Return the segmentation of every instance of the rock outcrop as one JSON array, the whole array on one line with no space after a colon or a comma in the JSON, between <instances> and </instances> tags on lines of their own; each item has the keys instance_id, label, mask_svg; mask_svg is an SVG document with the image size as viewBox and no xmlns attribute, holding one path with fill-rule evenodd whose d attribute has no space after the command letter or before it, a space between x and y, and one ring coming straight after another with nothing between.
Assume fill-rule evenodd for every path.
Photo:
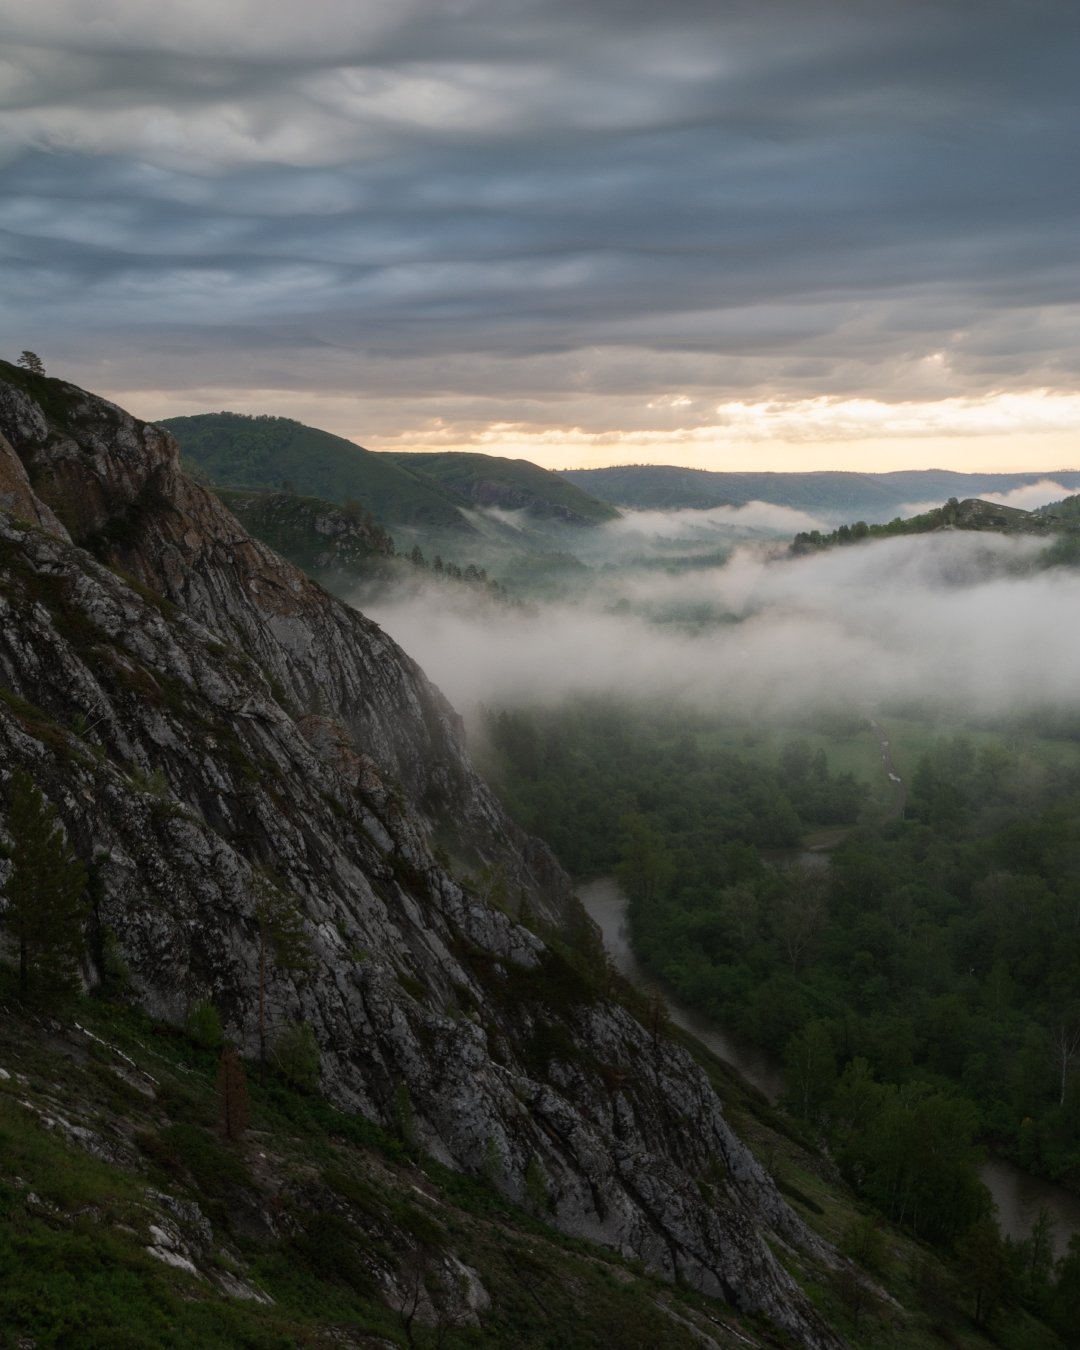
<instances>
[{"instance_id":1,"label":"rock outcrop","mask_svg":"<svg viewBox=\"0 0 1080 1350\"><path fill-rule=\"evenodd\" d=\"M761 1310L810 1348L841 1345L769 1247L801 1248L832 1264L831 1250L801 1222L730 1128L704 1073L684 1050L646 1030L589 975L598 958L563 873L546 847L513 826L469 763L458 718L417 667L381 630L250 537L214 496L182 476L171 436L68 384L0 368L0 494L0 770L25 765L58 808L69 837L91 868L94 913L88 981L126 978L128 996L159 1017L181 1023L196 999L211 998L245 1054L258 1053L258 867L294 900L311 943L316 970L307 978L270 966L267 998L272 1035L301 1020L311 1025L321 1053L321 1089L340 1107L392 1124L408 1101L422 1146L453 1168L487 1172L509 1197L545 1208L559 1228L617 1247L745 1310Z\"/></svg>"}]
</instances>

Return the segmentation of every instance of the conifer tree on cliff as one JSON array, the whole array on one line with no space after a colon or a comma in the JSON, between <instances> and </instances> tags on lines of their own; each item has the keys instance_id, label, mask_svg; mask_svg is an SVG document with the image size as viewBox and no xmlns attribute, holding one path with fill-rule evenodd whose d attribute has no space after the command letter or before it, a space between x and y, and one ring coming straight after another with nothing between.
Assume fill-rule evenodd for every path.
<instances>
[{"instance_id":1,"label":"conifer tree on cliff","mask_svg":"<svg viewBox=\"0 0 1080 1350\"><path fill-rule=\"evenodd\" d=\"M88 913L89 900L83 898L88 876L65 837L54 805L47 802L29 774L17 766L10 782L7 828L12 841L10 851L12 870L4 889L5 907L0 917L18 952L20 996L55 999L73 991L78 984L78 966L85 949L82 925Z\"/></svg>"}]
</instances>

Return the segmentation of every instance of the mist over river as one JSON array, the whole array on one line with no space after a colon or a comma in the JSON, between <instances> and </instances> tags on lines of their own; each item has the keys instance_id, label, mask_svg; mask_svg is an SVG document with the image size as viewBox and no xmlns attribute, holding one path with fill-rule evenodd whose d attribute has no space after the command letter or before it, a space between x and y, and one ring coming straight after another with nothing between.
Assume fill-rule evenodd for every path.
<instances>
[{"instance_id":1,"label":"mist over river","mask_svg":"<svg viewBox=\"0 0 1080 1350\"><path fill-rule=\"evenodd\" d=\"M665 982L638 961L632 949L626 914L627 902L613 877L605 876L577 888L577 895L603 933L603 940L619 971L634 983L656 985L662 990L673 1022L695 1035L706 1047L733 1066L773 1103L787 1090L783 1066L769 1053L676 999ZM998 1207L997 1217L1003 1234L1018 1240L1028 1236L1040 1206L1048 1206L1056 1225L1054 1236L1056 1257L1064 1256L1070 1235L1080 1232L1080 1196L1020 1168L1005 1159L990 1156L981 1167L981 1175ZM798 858L821 865L820 855Z\"/></svg>"}]
</instances>

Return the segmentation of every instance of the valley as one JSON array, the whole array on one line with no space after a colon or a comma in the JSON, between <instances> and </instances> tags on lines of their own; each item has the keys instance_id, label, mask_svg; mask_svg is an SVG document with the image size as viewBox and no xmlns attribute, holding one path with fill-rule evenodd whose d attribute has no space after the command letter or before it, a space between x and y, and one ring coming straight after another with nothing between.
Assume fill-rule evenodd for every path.
<instances>
[{"instance_id":1,"label":"valley","mask_svg":"<svg viewBox=\"0 0 1080 1350\"><path fill-rule=\"evenodd\" d=\"M633 520L565 499L487 505L493 466L436 463L409 478L412 523L385 521L350 492L339 506L290 482L217 485L184 474L170 434L62 381L0 365L3 646L0 650L0 748L7 812L5 937L0 1226L13 1297L4 1316L44 1348L93 1345L78 1328L98 1322L104 1346L349 1344L577 1346L638 1345L889 1345L1067 1344L1074 1253L1046 1263L1043 1236L1001 1239L977 1171L985 1138L1027 1168L1069 1183L1075 1163L1070 1061L1056 1103L1043 1044L1053 1019L1032 990L1066 988L1076 742L1061 704L969 695L985 671L975 652L956 663L956 616L996 596L1028 613L1070 600L1071 569L1051 586L1033 560L1047 538L952 530L793 554L790 515ZM64 838L76 926L17 929L18 897ZM969 1296L976 1241L1003 1272L992 1321ZM946 1149L930 1171L886 1139L911 1119ZM909 795L903 819L865 707L874 707ZM600 941L620 931L612 874L625 892L638 966ZM655 969L675 993L676 1017L637 975ZM273 424L274 453L296 455L297 426ZM60 1283L37 1278L33 1253L48 1252ZM922 630L945 603L949 642Z\"/></svg>"}]
</instances>

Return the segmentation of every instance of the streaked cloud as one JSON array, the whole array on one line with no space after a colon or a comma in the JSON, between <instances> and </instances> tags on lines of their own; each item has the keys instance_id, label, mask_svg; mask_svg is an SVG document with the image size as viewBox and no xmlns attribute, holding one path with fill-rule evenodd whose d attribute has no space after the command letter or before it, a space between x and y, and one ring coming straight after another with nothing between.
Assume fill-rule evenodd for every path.
<instances>
[{"instance_id":1,"label":"streaked cloud","mask_svg":"<svg viewBox=\"0 0 1080 1350\"><path fill-rule=\"evenodd\" d=\"M1073 147L1078 96L1069 59L1080 15L1065 1L765 0L727 5L475 0L231 0L150 6L130 0L49 1L0 14L2 334L12 350L31 345L55 368L154 414L194 408L311 406L304 418L367 443L510 446L548 437L592 463L622 447L656 457L794 454L842 455L857 442L941 445L1003 463L994 437L1042 455L1074 433L1078 365Z\"/></svg>"}]
</instances>

